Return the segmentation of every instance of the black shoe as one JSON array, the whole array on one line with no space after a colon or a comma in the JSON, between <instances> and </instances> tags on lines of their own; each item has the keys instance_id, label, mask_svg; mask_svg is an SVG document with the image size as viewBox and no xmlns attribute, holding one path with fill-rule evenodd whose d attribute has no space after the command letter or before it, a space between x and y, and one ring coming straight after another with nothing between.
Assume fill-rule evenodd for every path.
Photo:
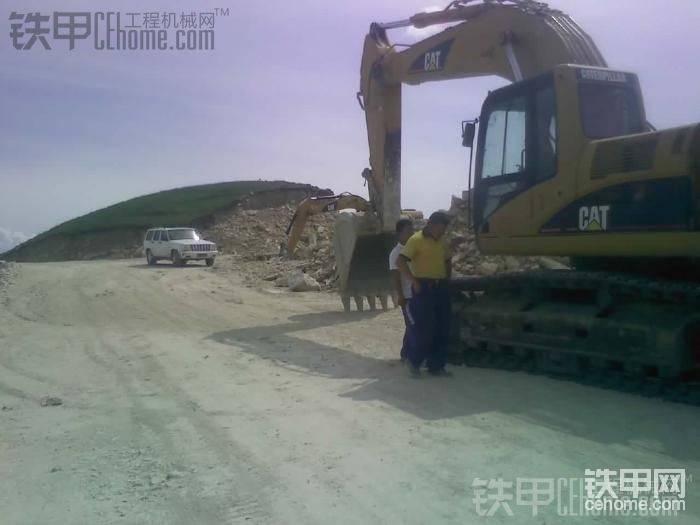
<instances>
[{"instance_id":1,"label":"black shoe","mask_svg":"<svg viewBox=\"0 0 700 525\"><path fill-rule=\"evenodd\" d=\"M428 372L431 376L440 377L452 377L453 374L447 370L443 367L438 369L430 370Z\"/></svg>"},{"instance_id":2,"label":"black shoe","mask_svg":"<svg viewBox=\"0 0 700 525\"><path fill-rule=\"evenodd\" d=\"M420 368L409 362L408 364L409 366L409 373L412 378L420 378L421 376Z\"/></svg>"}]
</instances>

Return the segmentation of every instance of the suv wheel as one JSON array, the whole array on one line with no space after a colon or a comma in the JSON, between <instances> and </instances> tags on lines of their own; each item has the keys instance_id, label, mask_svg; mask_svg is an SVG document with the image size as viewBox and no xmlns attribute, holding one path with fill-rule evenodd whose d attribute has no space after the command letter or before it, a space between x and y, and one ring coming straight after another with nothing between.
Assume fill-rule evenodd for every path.
<instances>
[{"instance_id":1,"label":"suv wheel","mask_svg":"<svg viewBox=\"0 0 700 525\"><path fill-rule=\"evenodd\" d=\"M177 250L172 250L171 253L171 259L173 263L173 265L178 266L184 266L185 262L181 257L179 251Z\"/></svg>"},{"instance_id":2,"label":"suv wheel","mask_svg":"<svg viewBox=\"0 0 700 525\"><path fill-rule=\"evenodd\" d=\"M150 265L154 265L157 263L157 259L154 257L153 256L150 250L147 250L146 253L147 264Z\"/></svg>"},{"instance_id":3,"label":"suv wheel","mask_svg":"<svg viewBox=\"0 0 700 525\"><path fill-rule=\"evenodd\" d=\"M207 266L210 267L214 265L215 258L207 258L205 261Z\"/></svg>"}]
</instances>

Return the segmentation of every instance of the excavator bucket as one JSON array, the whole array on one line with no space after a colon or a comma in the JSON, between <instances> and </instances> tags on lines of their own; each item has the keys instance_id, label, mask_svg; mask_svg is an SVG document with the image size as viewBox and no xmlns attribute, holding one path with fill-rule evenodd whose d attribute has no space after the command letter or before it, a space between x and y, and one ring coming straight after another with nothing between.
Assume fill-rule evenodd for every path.
<instances>
[{"instance_id":1,"label":"excavator bucket","mask_svg":"<svg viewBox=\"0 0 700 525\"><path fill-rule=\"evenodd\" d=\"M384 309L388 308L388 297L394 298L388 262L388 256L396 241L394 233L378 232L374 224L369 223L370 217L363 214L341 213L337 218L334 229L334 244L340 295L345 311L350 311L353 298L358 311L363 311L365 298L371 311L377 308L377 298Z\"/></svg>"}]
</instances>

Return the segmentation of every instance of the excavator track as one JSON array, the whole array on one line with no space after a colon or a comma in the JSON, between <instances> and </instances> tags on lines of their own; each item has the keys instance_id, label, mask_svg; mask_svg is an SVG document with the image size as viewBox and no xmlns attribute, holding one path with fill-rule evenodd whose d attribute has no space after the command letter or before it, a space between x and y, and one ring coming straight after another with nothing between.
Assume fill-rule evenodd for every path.
<instances>
[{"instance_id":1,"label":"excavator track","mask_svg":"<svg viewBox=\"0 0 700 525\"><path fill-rule=\"evenodd\" d=\"M586 272L567 270L551 270L508 274L490 277L453 279L452 285L455 295L453 310L455 330L450 360L453 364L527 372L569 379L591 385L700 406L700 283L607 272Z\"/></svg>"}]
</instances>

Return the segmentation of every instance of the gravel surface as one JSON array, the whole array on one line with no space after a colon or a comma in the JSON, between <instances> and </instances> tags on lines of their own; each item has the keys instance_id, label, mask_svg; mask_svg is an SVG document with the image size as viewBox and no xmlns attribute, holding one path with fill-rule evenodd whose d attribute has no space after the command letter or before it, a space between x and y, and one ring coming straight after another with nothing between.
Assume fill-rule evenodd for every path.
<instances>
[{"instance_id":1,"label":"gravel surface","mask_svg":"<svg viewBox=\"0 0 700 525\"><path fill-rule=\"evenodd\" d=\"M4 524L227 523L279 524L284 523L481 523L473 502L473 478L582 478L586 468L686 468L691 475L700 473L700 422L697 409L522 373L453 367L454 377L412 379L397 359L403 323L399 310L344 314L334 293L292 292L266 284L247 283L236 271L217 271L200 265L176 268L164 263L151 268L139 260L18 265L0 310L0 521ZM650 517L643 520L583 516L560 517L555 502L532 515L531 508L512 504L513 518L498 512L492 522L505 524L698 523L700 516L698 483L687 482L686 511L673 520Z\"/></svg>"}]
</instances>

